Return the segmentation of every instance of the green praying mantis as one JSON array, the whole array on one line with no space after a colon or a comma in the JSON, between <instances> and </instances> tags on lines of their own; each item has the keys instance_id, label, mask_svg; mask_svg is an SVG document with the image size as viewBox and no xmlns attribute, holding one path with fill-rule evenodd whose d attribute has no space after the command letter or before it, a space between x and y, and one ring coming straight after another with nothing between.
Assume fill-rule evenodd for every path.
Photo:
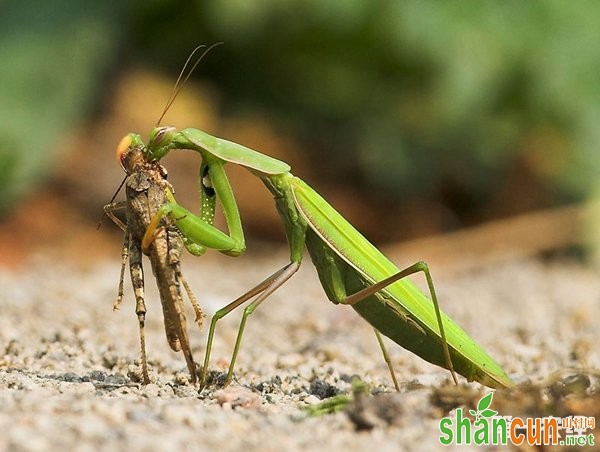
<instances>
[{"instance_id":1,"label":"green praying mantis","mask_svg":"<svg viewBox=\"0 0 600 452\"><path fill-rule=\"evenodd\" d=\"M289 242L290 262L250 290L215 313L210 326L200 384L205 386L216 322L241 305L252 300L244 309L226 379L231 380L247 319L263 301L293 276L300 267L305 245L314 264L326 295L333 303L349 305L373 327L397 389L398 385L380 334L384 335L401 346L433 364L449 370L456 382L455 371L470 381L497 388L513 386L513 382L496 362L463 330L440 310L432 279L427 264L421 261L401 271L306 183L291 173L288 164L236 143L215 137L197 129L187 128L179 131L170 125L154 128L146 145L138 134L129 134L120 143L116 155L123 156L129 152L141 150L147 160L158 161L172 150L191 150L200 154L201 204L200 214L196 215L179 205L170 191L166 193L168 201L159 208L143 237L142 248L147 249L152 242L162 218L169 215L181 233L186 249L198 257L208 249L214 249L231 256L238 256L246 250L241 220L235 198L224 168L227 163L241 165L260 178L273 196ZM405 277L420 272L426 276L431 300ZM229 235L213 225L216 198L220 201Z\"/></svg>"},{"instance_id":2,"label":"green praying mantis","mask_svg":"<svg viewBox=\"0 0 600 452\"><path fill-rule=\"evenodd\" d=\"M200 256L209 248L231 256L240 256L246 249L241 219L234 194L225 171L225 164L241 165L260 178L272 195L284 227L289 246L290 261L254 287L215 313L211 321L200 382L201 387L205 386L217 322L238 307L249 301L244 309L225 382L231 381L248 317L274 292L288 281L300 268L306 246L327 297L335 304L349 305L372 326L396 388L399 386L381 334L427 361L449 370L456 383L456 372L471 380L493 388L509 387L514 384L498 363L483 350L474 340L440 309L430 271L425 262L417 262L401 271L313 189L299 178L293 175L288 164L237 143L219 138L194 128L179 130L170 126L157 126L151 131L148 143L144 144L140 135L131 132L123 138L117 148L117 157L125 168L130 155L141 155L144 162L158 162L172 150L191 150L200 154L200 213L196 215L177 203L169 187L165 188L165 201L151 219L142 239L141 248L146 254L163 227L165 217L174 222L181 235L185 248L193 255ZM426 278L431 300L405 277L422 272ZM228 234L213 225L217 199L223 212ZM189 75L180 83L183 69L159 123ZM191 69L190 74L201 59L202 55ZM188 59L188 63L199 46Z\"/></svg>"}]
</instances>

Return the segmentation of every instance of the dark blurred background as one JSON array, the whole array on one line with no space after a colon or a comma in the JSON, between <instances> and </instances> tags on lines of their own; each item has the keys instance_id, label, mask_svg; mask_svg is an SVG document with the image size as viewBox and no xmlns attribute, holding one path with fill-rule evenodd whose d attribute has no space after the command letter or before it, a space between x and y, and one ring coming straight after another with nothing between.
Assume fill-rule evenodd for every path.
<instances>
[{"instance_id":1,"label":"dark blurred background","mask_svg":"<svg viewBox=\"0 0 600 452\"><path fill-rule=\"evenodd\" d=\"M280 0L211 2L195 0L111 1L10 0L2 3L0 30L0 263L18 263L28 253L50 245L81 255L81 248L115 242L118 230L107 222L99 233L94 228L123 175L114 158L115 145L126 132L136 131L145 136L155 126L184 61L196 45L224 42L205 57L163 121L181 128L192 127L241 143L291 163L295 174L306 180L378 245L455 230L521 214L581 203L595 196L600 164L600 26L600 3L595 1L565 2L482 1L450 2L378 0ZM229 168L249 236L281 241L282 230L267 191L248 172ZM196 205L197 155L182 153L164 160L181 201L191 209Z\"/></svg>"}]
</instances>

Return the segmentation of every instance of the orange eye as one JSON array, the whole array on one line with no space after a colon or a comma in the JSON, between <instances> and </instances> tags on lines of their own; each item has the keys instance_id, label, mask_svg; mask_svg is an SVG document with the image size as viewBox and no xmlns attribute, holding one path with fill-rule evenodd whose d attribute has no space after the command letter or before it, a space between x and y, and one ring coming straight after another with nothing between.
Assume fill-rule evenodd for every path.
<instances>
[{"instance_id":1,"label":"orange eye","mask_svg":"<svg viewBox=\"0 0 600 452\"><path fill-rule=\"evenodd\" d=\"M122 138L117 147L116 152L116 156L117 160L122 167L123 167L123 158L125 153L131 144L132 140L131 136L130 135L126 135L126 136Z\"/></svg>"}]
</instances>

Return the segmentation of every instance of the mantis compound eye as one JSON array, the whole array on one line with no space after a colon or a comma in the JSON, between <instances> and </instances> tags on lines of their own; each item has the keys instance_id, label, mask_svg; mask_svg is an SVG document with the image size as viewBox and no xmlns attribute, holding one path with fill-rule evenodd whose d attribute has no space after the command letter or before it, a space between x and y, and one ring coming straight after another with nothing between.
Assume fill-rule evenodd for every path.
<instances>
[{"instance_id":1,"label":"mantis compound eye","mask_svg":"<svg viewBox=\"0 0 600 452\"><path fill-rule=\"evenodd\" d=\"M126 151L128 150L132 142L132 139L130 135L126 135L126 136L122 138L117 147L116 152L116 156L117 160L123 169L127 172L124 161Z\"/></svg>"},{"instance_id":2,"label":"mantis compound eye","mask_svg":"<svg viewBox=\"0 0 600 452\"><path fill-rule=\"evenodd\" d=\"M169 150L168 146L171 144L177 132L176 128L172 126L163 126L155 128L151 132L147 147L150 159L154 160L154 159L158 160L164 156Z\"/></svg>"}]
</instances>

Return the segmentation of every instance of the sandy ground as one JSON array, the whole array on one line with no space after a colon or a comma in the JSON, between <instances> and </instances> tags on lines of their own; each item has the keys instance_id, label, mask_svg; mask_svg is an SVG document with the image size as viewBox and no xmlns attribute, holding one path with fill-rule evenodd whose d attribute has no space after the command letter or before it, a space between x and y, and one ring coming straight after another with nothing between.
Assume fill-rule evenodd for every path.
<instances>
[{"instance_id":1,"label":"sandy ground","mask_svg":"<svg viewBox=\"0 0 600 452\"><path fill-rule=\"evenodd\" d=\"M478 398L489 391L477 384L451 385L448 373L391 344L389 348L403 390L396 394L371 329L348 308L331 305L324 297L311 264L307 262L296 277L250 318L232 385L224 389L214 384L201 391L189 384L184 358L167 347L156 288L147 269L148 321L146 335L152 383L145 387L139 384L139 342L131 285L126 280L126 297L120 311L112 312L119 272L118 245L115 245L115 259L80 269L54 257L32 257L22 271L0 270L0 451L197 450L428 450L440 449L438 423L454 407L463 404L472 409ZM566 258L561 259L508 261L465 274L452 274L433 268L439 296L445 310L502 364L520 386L517 392L497 391L494 408L506 415L547 412L598 415L600 354L600 280L596 272ZM208 315L202 332L193 324L191 311L187 318L196 362L202 363L210 314L286 262L286 251L277 249L235 260L222 257L186 258L183 271ZM367 398L368 408L351 407L347 411L315 418L307 416L305 409L332 395L350 393L352 375L361 376L375 396ZM220 322L210 366L214 376L227 369L240 317L234 314ZM560 395L547 388L564 388Z\"/></svg>"}]
</instances>

